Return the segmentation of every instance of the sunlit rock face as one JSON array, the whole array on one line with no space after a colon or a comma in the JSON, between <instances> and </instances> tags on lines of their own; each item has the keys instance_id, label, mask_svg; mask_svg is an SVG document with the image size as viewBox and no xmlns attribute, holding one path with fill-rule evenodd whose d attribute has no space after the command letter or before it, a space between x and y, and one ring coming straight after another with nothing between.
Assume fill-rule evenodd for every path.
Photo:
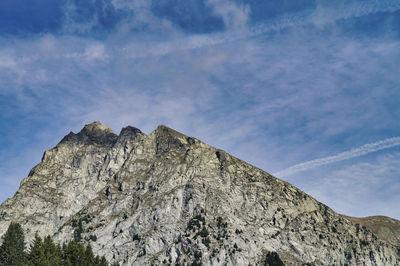
<instances>
[{"instance_id":1,"label":"sunlit rock face","mask_svg":"<svg viewBox=\"0 0 400 266\"><path fill-rule=\"evenodd\" d=\"M382 238L377 238L368 228L356 225L298 189L247 163L191 137L186 136L162 125L148 135L133 127L127 126L118 136L107 126L95 122L84 127L78 134L70 133L54 148L45 152L41 163L33 168L14 196L3 203L0 208L0 235L4 234L11 220L20 222L24 228L29 242L37 231L41 235L52 235L56 241L63 243L73 239L85 243L90 243L95 253L106 256L109 261L116 261L125 265L190 264L194 262L206 265L263 265L267 252L276 252L286 265L300 265L308 263L316 265L400 265L399 248Z\"/></svg>"}]
</instances>

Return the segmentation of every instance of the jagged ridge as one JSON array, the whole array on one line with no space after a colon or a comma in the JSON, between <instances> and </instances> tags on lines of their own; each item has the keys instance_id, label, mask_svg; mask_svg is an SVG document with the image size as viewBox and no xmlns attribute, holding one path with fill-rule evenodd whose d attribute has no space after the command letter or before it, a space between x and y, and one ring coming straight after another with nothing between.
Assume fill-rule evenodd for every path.
<instances>
[{"instance_id":1,"label":"jagged ridge","mask_svg":"<svg viewBox=\"0 0 400 266\"><path fill-rule=\"evenodd\" d=\"M348 220L293 186L220 150L214 148L194 138L186 136L165 126L160 126L148 135L133 127L125 127L118 136L109 128L95 122L84 127L78 134L70 133L54 148L45 152L42 162L33 168L28 178L24 179L14 197L3 203L0 208L0 235L4 232L11 220L21 222L30 240L36 231L42 235L50 234L61 243L71 239L83 242L90 242L95 252L127 265L138 265L170 263L200 263L216 265L244 265L262 263L268 251L276 251L287 265L300 265L305 262L320 265L334 264L399 265L398 248L378 238L366 228L357 227Z\"/></svg>"}]
</instances>

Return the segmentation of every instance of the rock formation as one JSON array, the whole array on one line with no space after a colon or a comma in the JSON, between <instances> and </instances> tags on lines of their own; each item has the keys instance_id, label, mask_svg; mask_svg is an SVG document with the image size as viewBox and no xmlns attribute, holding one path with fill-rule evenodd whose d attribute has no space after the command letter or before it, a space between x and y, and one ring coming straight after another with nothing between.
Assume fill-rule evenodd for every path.
<instances>
[{"instance_id":1,"label":"rock formation","mask_svg":"<svg viewBox=\"0 0 400 266\"><path fill-rule=\"evenodd\" d=\"M288 183L278 179L265 172L195 138L186 136L162 125L148 135L133 127L124 127L118 136L110 128L95 122L84 127L78 134L70 133L54 148L45 152L42 160L21 183L19 190L0 206L0 235L4 234L11 221L19 222L25 230L29 242L37 231L41 236L52 235L55 240L61 243L74 239L83 243L90 243L95 253L106 256L109 261L117 261L125 265L199 264L210 265L260 265L264 263L269 252L276 252L285 265L400 265L399 247L365 227L357 225Z\"/></svg>"}]
</instances>

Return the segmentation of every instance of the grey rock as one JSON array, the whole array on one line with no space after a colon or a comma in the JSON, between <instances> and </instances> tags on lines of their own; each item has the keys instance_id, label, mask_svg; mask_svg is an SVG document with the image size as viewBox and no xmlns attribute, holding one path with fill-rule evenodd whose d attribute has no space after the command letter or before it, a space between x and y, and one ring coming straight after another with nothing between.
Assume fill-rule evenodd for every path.
<instances>
[{"instance_id":1,"label":"grey rock","mask_svg":"<svg viewBox=\"0 0 400 266\"><path fill-rule=\"evenodd\" d=\"M21 183L19 190L0 206L0 235L4 234L11 221L19 222L25 229L28 242L32 240L35 233L53 236L57 242L64 243L72 239L91 244L95 253L106 256L109 261L117 261L125 265L146 265L168 263L188 264L198 262L207 265L262 265L267 252L275 251L287 265L299 265L309 263L317 265L400 265L399 248L382 238L378 237L365 227L356 226L349 220L290 184L205 143L161 125L148 136L134 127L125 127L118 136L110 128L95 122L84 127L78 134L70 133L54 148L45 152L42 160ZM78 230L81 223L83 231Z\"/></svg>"}]
</instances>

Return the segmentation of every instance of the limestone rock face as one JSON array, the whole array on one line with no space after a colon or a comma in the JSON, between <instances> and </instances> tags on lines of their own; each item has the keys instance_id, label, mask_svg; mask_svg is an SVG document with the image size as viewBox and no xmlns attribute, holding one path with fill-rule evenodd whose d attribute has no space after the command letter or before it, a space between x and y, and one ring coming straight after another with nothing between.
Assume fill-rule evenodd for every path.
<instances>
[{"instance_id":1,"label":"limestone rock face","mask_svg":"<svg viewBox=\"0 0 400 266\"><path fill-rule=\"evenodd\" d=\"M276 252L286 265L299 265L310 263L314 265L400 265L399 247L373 234L368 228L356 225L295 187L220 150L214 148L194 138L186 136L162 125L148 135L133 127L127 126L118 136L108 127L95 122L84 127L78 134L70 133L54 148L45 152L41 163L34 167L13 197L5 201L0 207L0 235L3 235L11 221L22 223L29 242L37 231L42 236L50 234L60 243L74 239L83 243L90 243L95 253L106 256L109 261L116 261L125 265L190 264L194 262L210 265L263 265L267 252Z\"/></svg>"}]
</instances>

